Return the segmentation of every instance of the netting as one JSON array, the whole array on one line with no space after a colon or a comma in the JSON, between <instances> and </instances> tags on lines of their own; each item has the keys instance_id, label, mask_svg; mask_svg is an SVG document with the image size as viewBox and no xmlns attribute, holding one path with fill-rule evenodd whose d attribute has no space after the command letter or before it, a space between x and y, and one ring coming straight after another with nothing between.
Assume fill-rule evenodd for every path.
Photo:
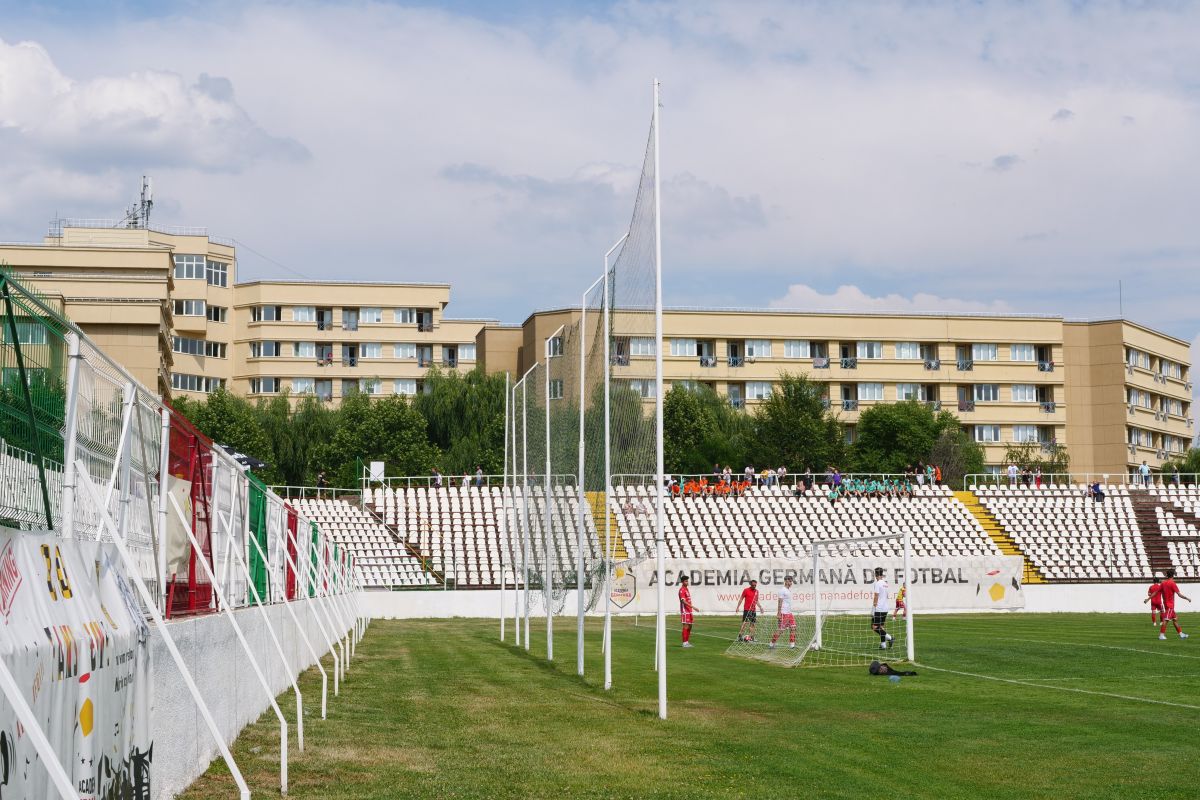
<instances>
[{"instance_id":1,"label":"netting","mask_svg":"<svg viewBox=\"0 0 1200 800\"><path fill-rule=\"evenodd\" d=\"M758 574L776 575L779 583L761 589L759 598L764 611L755 619L744 616L736 638L727 649L726 654L788 666L852 666L869 664L873 660L889 662L907 659L907 621L898 614L896 581L904 574L904 534L864 538L815 542L799 558L771 559L764 562ZM883 575L877 580L874 569L883 569Z\"/></svg>"}]
</instances>

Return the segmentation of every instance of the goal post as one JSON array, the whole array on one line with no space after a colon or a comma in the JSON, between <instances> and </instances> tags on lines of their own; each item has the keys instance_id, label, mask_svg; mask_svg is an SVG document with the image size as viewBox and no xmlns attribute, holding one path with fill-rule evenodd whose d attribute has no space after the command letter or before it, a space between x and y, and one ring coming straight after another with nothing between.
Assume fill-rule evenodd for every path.
<instances>
[{"instance_id":1,"label":"goal post","mask_svg":"<svg viewBox=\"0 0 1200 800\"><path fill-rule=\"evenodd\" d=\"M895 598L910 576L911 534L905 532L885 535L813 541L794 554L769 559L764 570L772 576L772 584L759 590L763 614L743 620L726 654L788 666L845 666L866 665L873 661L915 661L914 619L907 599L902 617ZM882 592L875 591L876 570L882 570Z\"/></svg>"}]
</instances>

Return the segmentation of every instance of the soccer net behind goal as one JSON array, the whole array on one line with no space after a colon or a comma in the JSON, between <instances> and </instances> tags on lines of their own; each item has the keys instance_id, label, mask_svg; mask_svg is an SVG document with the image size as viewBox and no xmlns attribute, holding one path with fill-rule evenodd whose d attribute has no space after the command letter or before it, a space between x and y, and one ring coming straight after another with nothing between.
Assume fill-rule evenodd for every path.
<instances>
[{"instance_id":1,"label":"soccer net behind goal","mask_svg":"<svg viewBox=\"0 0 1200 800\"><path fill-rule=\"evenodd\" d=\"M772 586L761 588L759 599L763 612L743 616L737 635L726 651L728 655L759 660L786 666L851 666L868 664L873 660L889 662L911 659L910 637L911 623L902 604L907 557L907 534L890 535L816 542L795 557L773 559L767 566L772 576Z\"/></svg>"}]
</instances>

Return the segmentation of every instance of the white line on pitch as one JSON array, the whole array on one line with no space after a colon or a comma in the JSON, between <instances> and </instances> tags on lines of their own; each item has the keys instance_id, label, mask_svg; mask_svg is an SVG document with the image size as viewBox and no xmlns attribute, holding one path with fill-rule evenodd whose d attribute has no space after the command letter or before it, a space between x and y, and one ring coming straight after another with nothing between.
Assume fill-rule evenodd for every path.
<instances>
[{"instance_id":1,"label":"white line on pitch","mask_svg":"<svg viewBox=\"0 0 1200 800\"><path fill-rule=\"evenodd\" d=\"M927 664L919 663L914 665L925 669L998 682L1032 687L1046 690L1107 697L1138 702L1184 708L1194 710L1200 710L1200 706L1155 699L1070 687L1051 686L1019 679L1004 678L993 676L931 666Z\"/></svg>"},{"instance_id":2,"label":"white line on pitch","mask_svg":"<svg viewBox=\"0 0 1200 800\"><path fill-rule=\"evenodd\" d=\"M993 637L999 640L1014 641L1065 646L1075 646L1143 653L1164 656L1177 657L1189 659L1200 660L1200 655L1193 655L1149 650L1145 649L1091 643L1071 642L1010 637Z\"/></svg>"}]
</instances>

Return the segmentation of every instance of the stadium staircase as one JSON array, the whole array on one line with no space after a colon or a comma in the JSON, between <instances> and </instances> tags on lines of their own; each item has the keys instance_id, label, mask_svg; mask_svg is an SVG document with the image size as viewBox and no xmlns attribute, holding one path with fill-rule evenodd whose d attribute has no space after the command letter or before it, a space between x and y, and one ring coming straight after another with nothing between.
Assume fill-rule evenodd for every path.
<instances>
[{"instance_id":1,"label":"stadium staircase","mask_svg":"<svg viewBox=\"0 0 1200 800\"><path fill-rule=\"evenodd\" d=\"M983 506L973 491L957 491L953 493L959 502L969 510L989 537L993 540L1004 555L1020 556L1024 563L1022 583L1027 584L1039 584L1047 582L1045 577L1016 543L990 511Z\"/></svg>"},{"instance_id":2,"label":"stadium staircase","mask_svg":"<svg viewBox=\"0 0 1200 800\"><path fill-rule=\"evenodd\" d=\"M596 531L604 530L605 510L607 506L607 494L602 491L591 491L584 494L589 505L594 525ZM609 518L608 532L613 548L614 560L623 561L629 558L618 524L617 513L610 513ZM606 551L607 541L600 539L600 545L602 552Z\"/></svg>"},{"instance_id":3,"label":"stadium staircase","mask_svg":"<svg viewBox=\"0 0 1200 800\"><path fill-rule=\"evenodd\" d=\"M437 586L444 586L446 580L444 572L434 569L430 558L420 550L416 544L409 542L398 524L393 524L388 522L381 508L377 508L373 500L369 500L365 503L364 508L374 521L387 530L394 540L412 556L420 562L423 571L435 581Z\"/></svg>"},{"instance_id":4,"label":"stadium staircase","mask_svg":"<svg viewBox=\"0 0 1200 800\"><path fill-rule=\"evenodd\" d=\"M1178 509L1164 503L1147 489L1138 489L1130 488L1129 498L1134 511L1135 519L1142 538L1144 548L1152 570L1158 573L1174 566L1167 539L1161 533L1156 509L1161 508L1177 513Z\"/></svg>"}]
</instances>

